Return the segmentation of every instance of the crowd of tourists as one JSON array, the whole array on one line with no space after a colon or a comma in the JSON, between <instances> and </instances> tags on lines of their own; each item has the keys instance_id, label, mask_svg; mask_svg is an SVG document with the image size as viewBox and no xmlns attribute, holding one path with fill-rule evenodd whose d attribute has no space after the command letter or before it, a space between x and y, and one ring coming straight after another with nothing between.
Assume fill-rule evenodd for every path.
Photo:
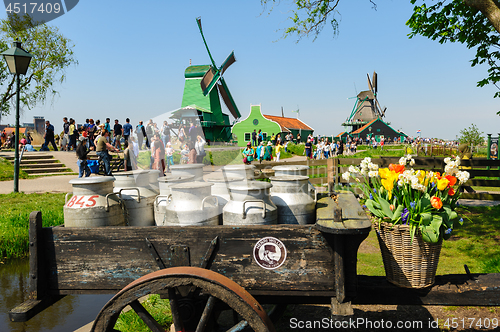
<instances>
[{"instance_id":1,"label":"crowd of tourists","mask_svg":"<svg viewBox=\"0 0 500 332\"><path fill-rule=\"evenodd\" d=\"M149 168L160 170L160 176L164 176L165 172L170 172L169 167L174 164L174 153L179 152L181 156L180 163L201 163L206 153L204 147L206 145L201 128L191 122L189 127L181 124L176 134L166 120L160 128L151 118L145 126L141 120L134 128L127 117L123 126L117 118L111 124L111 119L107 118L104 123L87 118L82 126L77 126L74 119L64 117L62 126L63 130L56 145L53 125L46 121L45 140L41 150L48 149L49 144L57 151L58 147L64 151L75 151L78 157L79 177L90 175L90 168L88 167L87 156L90 151L95 151L97 155L104 165L106 175L111 175L111 157L109 152L123 152L124 170L138 169L137 160L140 150L150 150L151 156ZM177 150L172 145L180 146Z\"/></svg>"}]
</instances>

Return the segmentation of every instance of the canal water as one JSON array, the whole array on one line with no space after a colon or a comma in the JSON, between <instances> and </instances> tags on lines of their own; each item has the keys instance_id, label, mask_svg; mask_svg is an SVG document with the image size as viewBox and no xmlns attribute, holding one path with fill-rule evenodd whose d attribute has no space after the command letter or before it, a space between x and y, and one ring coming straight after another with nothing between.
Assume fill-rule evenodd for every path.
<instances>
[{"instance_id":1,"label":"canal water","mask_svg":"<svg viewBox=\"0 0 500 332\"><path fill-rule=\"evenodd\" d=\"M10 322L8 315L9 310L28 299L28 292L29 262L27 258L23 260L11 260L0 263L0 332L42 332L46 331L61 332L72 332L92 321L97 315L106 302L113 296L111 295L69 295L37 315L27 322L23 323L18 323Z\"/></svg>"}]
</instances>

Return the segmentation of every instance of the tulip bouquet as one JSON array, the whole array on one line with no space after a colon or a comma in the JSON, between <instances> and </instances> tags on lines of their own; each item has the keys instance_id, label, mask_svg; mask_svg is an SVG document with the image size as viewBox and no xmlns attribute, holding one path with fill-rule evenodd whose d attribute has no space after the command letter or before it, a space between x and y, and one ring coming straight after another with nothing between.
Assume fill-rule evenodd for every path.
<instances>
[{"instance_id":1,"label":"tulip bouquet","mask_svg":"<svg viewBox=\"0 0 500 332\"><path fill-rule=\"evenodd\" d=\"M469 172L459 170L460 158L453 159L449 158L444 159L446 164L444 174L437 172L409 169L415 162L409 154L400 159L398 164L390 164L388 168L379 168L377 164L372 163L369 157L365 158L358 167L352 166L341 176L346 180L352 177L358 182L358 186L363 192L366 199L365 204L369 211L381 221L393 224L406 224L410 226L411 239L413 239L418 228L424 242L437 243L441 238L448 239L451 235L455 222L462 224L464 220L454 211L458 205L457 201L460 195L458 187L469 179Z\"/></svg>"}]
</instances>

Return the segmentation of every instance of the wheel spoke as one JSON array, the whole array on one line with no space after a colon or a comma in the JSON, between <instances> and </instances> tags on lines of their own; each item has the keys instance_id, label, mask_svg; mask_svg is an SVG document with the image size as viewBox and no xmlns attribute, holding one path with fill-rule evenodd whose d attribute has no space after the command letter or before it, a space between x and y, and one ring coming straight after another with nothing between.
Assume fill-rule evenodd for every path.
<instances>
[{"instance_id":1,"label":"wheel spoke","mask_svg":"<svg viewBox=\"0 0 500 332\"><path fill-rule=\"evenodd\" d=\"M176 332L180 332L179 331L183 332L185 331L182 320L179 313L179 307L176 294L175 292L175 288L168 288L168 293L171 311L173 322L175 329Z\"/></svg>"},{"instance_id":2,"label":"wheel spoke","mask_svg":"<svg viewBox=\"0 0 500 332\"><path fill-rule=\"evenodd\" d=\"M206 328L209 321L209 319L213 311L215 305L216 299L216 297L212 296L210 296L206 304L200 320L198 324L195 332L204 332Z\"/></svg>"},{"instance_id":3,"label":"wheel spoke","mask_svg":"<svg viewBox=\"0 0 500 332\"><path fill-rule=\"evenodd\" d=\"M236 332L241 331L247 327L248 327L248 322L245 320L240 322L231 328L226 331L227 332Z\"/></svg>"},{"instance_id":4,"label":"wheel spoke","mask_svg":"<svg viewBox=\"0 0 500 332\"><path fill-rule=\"evenodd\" d=\"M165 332L165 330L151 315L142 305L138 300L135 300L129 304L132 308L144 322L151 330L153 332Z\"/></svg>"}]
</instances>

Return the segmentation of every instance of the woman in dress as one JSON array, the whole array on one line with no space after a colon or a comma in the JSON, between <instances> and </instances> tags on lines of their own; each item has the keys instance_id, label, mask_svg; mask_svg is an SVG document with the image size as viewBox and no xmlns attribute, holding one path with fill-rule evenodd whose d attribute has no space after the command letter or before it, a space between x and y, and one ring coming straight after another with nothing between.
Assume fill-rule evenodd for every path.
<instances>
[{"instance_id":1,"label":"woman in dress","mask_svg":"<svg viewBox=\"0 0 500 332\"><path fill-rule=\"evenodd\" d=\"M153 169L160 170L160 177L164 177L165 165L165 148L159 136L159 134L155 134L154 137L154 143L153 141L154 150L153 148L154 154L154 159L152 167Z\"/></svg>"}]
</instances>

